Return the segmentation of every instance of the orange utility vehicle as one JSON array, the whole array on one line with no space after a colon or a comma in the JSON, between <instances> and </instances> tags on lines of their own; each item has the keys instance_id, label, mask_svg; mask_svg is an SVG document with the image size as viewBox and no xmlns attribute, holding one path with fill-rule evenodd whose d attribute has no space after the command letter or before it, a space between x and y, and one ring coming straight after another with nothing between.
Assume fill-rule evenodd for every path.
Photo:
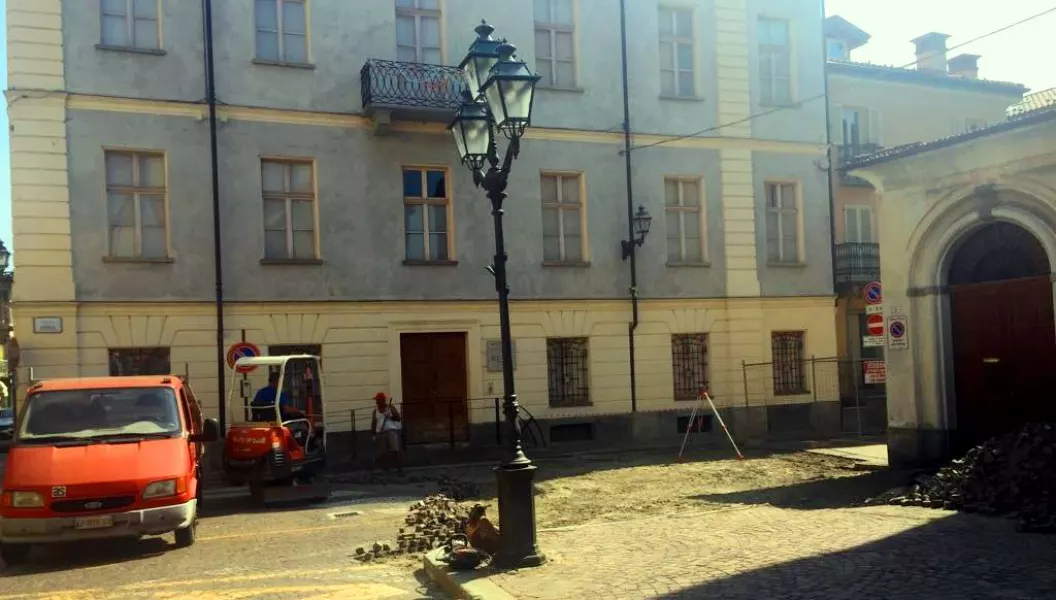
<instances>
[{"instance_id":1,"label":"orange utility vehicle","mask_svg":"<svg viewBox=\"0 0 1056 600\"><path fill-rule=\"evenodd\" d=\"M311 355L240 357L235 364L235 379L241 367L265 367L268 371L268 384L251 396L244 379L241 387L233 377L228 402L230 425L225 439L224 470L231 485L249 485L253 498L264 503L299 500L324 501L330 497L330 487L319 476L326 463L326 431L323 401L323 386L320 357ZM236 389L241 389L242 402L236 402L233 396Z\"/></svg>"},{"instance_id":2,"label":"orange utility vehicle","mask_svg":"<svg viewBox=\"0 0 1056 600\"><path fill-rule=\"evenodd\" d=\"M83 378L48 380L30 385L18 420L8 458L0 504L0 558L9 565L25 562L34 544L105 538L159 535L174 532L178 547L192 546L196 535L198 503L201 496L203 443L218 439L220 429L215 419L202 419L201 408L186 382L179 375Z\"/></svg>"}]
</instances>

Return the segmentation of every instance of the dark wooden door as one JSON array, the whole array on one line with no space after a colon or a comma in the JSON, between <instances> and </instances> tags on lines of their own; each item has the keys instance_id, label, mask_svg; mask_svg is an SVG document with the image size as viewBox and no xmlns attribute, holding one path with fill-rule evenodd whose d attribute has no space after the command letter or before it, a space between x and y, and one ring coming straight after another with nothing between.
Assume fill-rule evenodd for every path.
<instances>
[{"instance_id":1,"label":"dark wooden door","mask_svg":"<svg viewBox=\"0 0 1056 600\"><path fill-rule=\"evenodd\" d=\"M403 398L397 400L402 403L404 421L404 435L407 443L458 442L468 440L468 396L466 333L427 333L423 334L401 334L401 359Z\"/></svg>"},{"instance_id":2,"label":"dark wooden door","mask_svg":"<svg viewBox=\"0 0 1056 600\"><path fill-rule=\"evenodd\" d=\"M997 434L1009 431L1028 421L1055 418L1054 403L1048 401L1056 384L1056 329L1054 325L1052 285L1048 276L954 286L950 290L952 335L954 362L958 443L962 448Z\"/></svg>"}]
</instances>

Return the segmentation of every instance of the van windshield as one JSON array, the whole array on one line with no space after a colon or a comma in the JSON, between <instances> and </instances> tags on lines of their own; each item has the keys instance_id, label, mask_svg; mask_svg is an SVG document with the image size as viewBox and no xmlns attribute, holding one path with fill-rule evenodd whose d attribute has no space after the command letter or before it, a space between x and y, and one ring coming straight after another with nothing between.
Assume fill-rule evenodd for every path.
<instances>
[{"instance_id":1,"label":"van windshield","mask_svg":"<svg viewBox=\"0 0 1056 600\"><path fill-rule=\"evenodd\" d=\"M172 437L181 433L182 429L176 396L171 388L162 387L45 391L32 395L26 405L26 411L17 435L19 441L29 443L51 439L103 439L121 437Z\"/></svg>"}]
</instances>

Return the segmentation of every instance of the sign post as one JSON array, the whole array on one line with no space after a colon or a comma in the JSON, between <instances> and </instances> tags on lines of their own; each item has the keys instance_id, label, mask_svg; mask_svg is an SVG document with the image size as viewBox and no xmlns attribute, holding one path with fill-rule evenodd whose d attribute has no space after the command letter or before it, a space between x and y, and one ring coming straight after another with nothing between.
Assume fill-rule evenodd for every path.
<instances>
[{"instance_id":1,"label":"sign post","mask_svg":"<svg viewBox=\"0 0 1056 600\"><path fill-rule=\"evenodd\" d=\"M894 350L904 350L909 348L908 329L908 317L904 315L893 315L887 319L888 348Z\"/></svg>"}]
</instances>

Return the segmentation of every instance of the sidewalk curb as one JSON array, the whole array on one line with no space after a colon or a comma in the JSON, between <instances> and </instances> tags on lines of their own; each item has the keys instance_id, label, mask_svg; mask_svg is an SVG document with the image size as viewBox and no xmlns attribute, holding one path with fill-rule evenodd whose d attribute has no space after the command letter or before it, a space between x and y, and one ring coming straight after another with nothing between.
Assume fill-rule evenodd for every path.
<instances>
[{"instance_id":1,"label":"sidewalk curb","mask_svg":"<svg viewBox=\"0 0 1056 600\"><path fill-rule=\"evenodd\" d=\"M491 581L487 577L472 571L458 571L450 569L442 560L445 551L441 548L426 553L423 559L423 567L429 578L454 598L472 600L516 600L516 598Z\"/></svg>"}]
</instances>

